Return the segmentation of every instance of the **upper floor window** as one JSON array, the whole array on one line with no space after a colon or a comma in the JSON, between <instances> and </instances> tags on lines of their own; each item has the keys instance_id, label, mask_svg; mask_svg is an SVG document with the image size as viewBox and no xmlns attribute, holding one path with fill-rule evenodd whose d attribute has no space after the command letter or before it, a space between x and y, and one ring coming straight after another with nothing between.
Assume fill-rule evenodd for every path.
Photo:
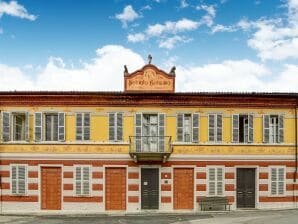
<instances>
[{"instance_id":1,"label":"upper floor window","mask_svg":"<svg viewBox=\"0 0 298 224\"><path fill-rule=\"evenodd\" d=\"M161 113L153 113L147 114L137 113L135 116L135 139L136 151L139 152L163 152L165 149L165 118L166 120L165 114Z\"/></svg>"},{"instance_id":2,"label":"upper floor window","mask_svg":"<svg viewBox=\"0 0 298 224\"><path fill-rule=\"evenodd\" d=\"M177 117L177 141L182 142L198 142L199 140L199 114L195 113L193 114L178 114Z\"/></svg>"},{"instance_id":3,"label":"upper floor window","mask_svg":"<svg viewBox=\"0 0 298 224\"><path fill-rule=\"evenodd\" d=\"M284 115L264 115L263 118L263 139L264 143L283 143L284 141Z\"/></svg>"},{"instance_id":4,"label":"upper floor window","mask_svg":"<svg viewBox=\"0 0 298 224\"><path fill-rule=\"evenodd\" d=\"M4 142L13 141L29 141L29 114L26 112L2 112L2 138Z\"/></svg>"},{"instance_id":5,"label":"upper floor window","mask_svg":"<svg viewBox=\"0 0 298 224\"><path fill-rule=\"evenodd\" d=\"M233 142L248 143L252 143L253 141L253 115L251 114L235 114L233 115L232 126L233 126L232 131L233 129L232 138Z\"/></svg>"},{"instance_id":6,"label":"upper floor window","mask_svg":"<svg viewBox=\"0 0 298 224\"><path fill-rule=\"evenodd\" d=\"M90 140L90 113L77 113L76 116L76 140Z\"/></svg>"},{"instance_id":7,"label":"upper floor window","mask_svg":"<svg viewBox=\"0 0 298 224\"><path fill-rule=\"evenodd\" d=\"M11 165L11 193L14 195L24 195L26 194L27 176L27 165L21 164L13 164L15 165Z\"/></svg>"},{"instance_id":8,"label":"upper floor window","mask_svg":"<svg viewBox=\"0 0 298 224\"><path fill-rule=\"evenodd\" d=\"M109 113L109 141L123 141L123 113L119 112L115 112L113 113Z\"/></svg>"},{"instance_id":9,"label":"upper floor window","mask_svg":"<svg viewBox=\"0 0 298 224\"><path fill-rule=\"evenodd\" d=\"M222 114L209 114L208 117L208 136L209 142L221 142L222 140Z\"/></svg>"},{"instance_id":10,"label":"upper floor window","mask_svg":"<svg viewBox=\"0 0 298 224\"><path fill-rule=\"evenodd\" d=\"M65 139L65 113L51 112L41 113L43 112L36 112L34 118L34 126L35 124L34 131L35 141L39 142L40 141L64 141Z\"/></svg>"}]
</instances>

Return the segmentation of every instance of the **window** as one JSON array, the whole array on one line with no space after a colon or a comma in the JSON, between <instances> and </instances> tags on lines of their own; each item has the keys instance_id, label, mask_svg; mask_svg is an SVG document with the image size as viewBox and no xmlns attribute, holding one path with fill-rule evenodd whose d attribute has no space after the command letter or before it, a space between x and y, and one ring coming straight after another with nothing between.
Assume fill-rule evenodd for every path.
<instances>
[{"instance_id":1,"label":"window","mask_svg":"<svg viewBox=\"0 0 298 224\"><path fill-rule=\"evenodd\" d=\"M283 143L284 141L284 115L264 115L263 118L263 139L264 143Z\"/></svg>"},{"instance_id":2,"label":"window","mask_svg":"<svg viewBox=\"0 0 298 224\"><path fill-rule=\"evenodd\" d=\"M209 167L207 168L208 170L208 195L211 196L219 196L223 195L224 183L224 168L222 167Z\"/></svg>"},{"instance_id":3,"label":"window","mask_svg":"<svg viewBox=\"0 0 298 224\"><path fill-rule=\"evenodd\" d=\"M90 140L90 113L77 113L76 116L76 140Z\"/></svg>"},{"instance_id":4,"label":"window","mask_svg":"<svg viewBox=\"0 0 298 224\"><path fill-rule=\"evenodd\" d=\"M7 112L3 112L2 115L2 138L4 142L13 141L29 141L29 114L26 112L11 112L13 113Z\"/></svg>"},{"instance_id":5,"label":"window","mask_svg":"<svg viewBox=\"0 0 298 224\"><path fill-rule=\"evenodd\" d=\"M208 129L208 134L209 142L221 142L222 140L222 115L220 114L209 114L208 119L208 124L209 122Z\"/></svg>"},{"instance_id":6,"label":"window","mask_svg":"<svg viewBox=\"0 0 298 224\"><path fill-rule=\"evenodd\" d=\"M274 196L283 196L285 192L285 167L270 167L270 185L271 195Z\"/></svg>"},{"instance_id":7,"label":"window","mask_svg":"<svg viewBox=\"0 0 298 224\"><path fill-rule=\"evenodd\" d=\"M48 114L46 115L45 116L45 140L48 141L58 141L58 115L56 114Z\"/></svg>"},{"instance_id":8,"label":"window","mask_svg":"<svg viewBox=\"0 0 298 224\"><path fill-rule=\"evenodd\" d=\"M90 166L75 166L75 195L78 196L89 196L90 194L90 186L91 178L90 172L91 174L91 170Z\"/></svg>"},{"instance_id":9,"label":"window","mask_svg":"<svg viewBox=\"0 0 298 224\"><path fill-rule=\"evenodd\" d=\"M135 136L136 151L139 152L164 152L166 144L165 139L165 114L161 113L151 114L147 114L137 113L135 116Z\"/></svg>"},{"instance_id":10,"label":"window","mask_svg":"<svg viewBox=\"0 0 298 224\"><path fill-rule=\"evenodd\" d=\"M233 130L232 137L233 138L232 141L238 143L252 143L253 141L253 115L251 114L235 114L233 115L232 124L233 128L231 129Z\"/></svg>"},{"instance_id":11,"label":"window","mask_svg":"<svg viewBox=\"0 0 298 224\"><path fill-rule=\"evenodd\" d=\"M116 112L118 113L109 113L109 140L112 141L122 141L123 139L123 113L122 113Z\"/></svg>"},{"instance_id":12,"label":"window","mask_svg":"<svg viewBox=\"0 0 298 224\"><path fill-rule=\"evenodd\" d=\"M46 141L64 141L65 139L65 113L61 112L57 113L46 113L36 112L34 118L34 133L35 141L38 142L45 140Z\"/></svg>"},{"instance_id":13,"label":"window","mask_svg":"<svg viewBox=\"0 0 298 224\"><path fill-rule=\"evenodd\" d=\"M14 164L16 165L11 165L11 193L14 195L25 195L26 193L27 174L27 165L19 164Z\"/></svg>"},{"instance_id":14,"label":"window","mask_svg":"<svg viewBox=\"0 0 298 224\"><path fill-rule=\"evenodd\" d=\"M199 140L199 114L178 114L177 117L177 141L182 142L198 142Z\"/></svg>"}]
</instances>

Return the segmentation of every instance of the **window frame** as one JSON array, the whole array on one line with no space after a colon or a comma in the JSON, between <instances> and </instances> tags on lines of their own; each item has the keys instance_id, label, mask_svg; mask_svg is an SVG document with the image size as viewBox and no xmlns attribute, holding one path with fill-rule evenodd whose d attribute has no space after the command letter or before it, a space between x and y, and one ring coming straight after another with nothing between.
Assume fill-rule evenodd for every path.
<instances>
[{"instance_id":1,"label":"window frame","mask_svg":"<svg viewBox=\"0 0 298 224\"><path fill-rule=\"evenodd\" d=\"M124 140L124 131L123 133L124 127L124 112L108 112L108 141L111 142L123 142ZM117 118L118 114L122 114L122 124L121 126L122 130L121 134L122 132L121 140L118 140L118 133L117 128L118 130ZM110 139L110 114L114 114L114 138L112 139Z\"/></svg>"},{"instance_id":2,"label":"window frame","mask_svg":"<svg viewBox=\"0 0 298 224\"><path fill-rule=\"evenodd\" d=\"M269 178L268 176L269 184L269 188L268 186L269 193L269 197L284 197L286 194L286 168L288 167L284 166L271 166L267 167L269 168ZM281 168L285 169L284 170L283 179L283 194L279 194L278 192L279 192L278 182L280 182L280 180L278 178L278 171L277 174L277 180L275 182L277 183L276 192L277 192L276 194L272 194L272 179L271 181L272 175L272 170L273 168L277 169L277 171Z\"/></svg>"},{"instance_id":3,"label":"window frame","mask_svg":"<svg viewBox=\"0 0 298 224\"><path fill-rule=\"evenodd\" d=\"M207 118L208 116L208 121L207 125L208 131L208 142L211 143L223 143L223 139L224 133L223 134L224 129L223 125L224 123L224 118L223 113L219 112L213 112L215 113L211 112L213 113L208 113ZM210 115L214 115L214 140L212 141L210 141L210 132L209 125L210 119ZM218 135L217 130L218 129L217 120L218 115L221 115L222 116L221 123L221 141L218 141L217 139Z\"/></svg>"},{"instance_id":4,"label":"window frame","mask_svg":"<svg viewBox=\"0 0 298 224\"><path fill-rule=\"evenodd\" d=\"M206 176L207 174L206 183L206 195L210 197L212 196L224 196L225 194L225 166L206 166ZM209 187L210 189L209 182L209 170L210 168L214 168L215 170L215 193L214 195L210 195L209 192ZM218 193L218 186L217 169L220 168L222 169L222 194L220 195Z\"/></svg>"},{"instance_id":5,"label":"window frame","mask_svg":"<svg viewBox=\"0 0 298 224\"><path fill-rule=\"evenodd\" d=\"M27 196L28 194L28 164L10 164L10 194L13 196ZM19 178L18 170L20 166L24 166L25 168L25 181L24 185L25 192L23 193L19 193L19 187L18 189L19 182ZM12 170L15 165L17 167L16 176L17 176L16 181L16 193L13 193L12 184L13 179L12 178Z\"/></svg>"},{"instance_id":6,"label":"window frame","mask_svg":"<svg viewBox=\"0 0 298 224\"><path fill-rule=\"evenodd\" d=\"M73 195L76 197L92 197L92 165L74 165L74 169L73 188ZM83 175L83 168L84 168L87 167L89 168L89 181L88 179L89 185L89 194L83 194L83 182L84 184ZM76 190L77 182L76 177L77 173L76 168L79 167L81 168L81 178L80 182L81 188L81 194L77 194Z\"/></svg>"},{"instance_id":7,"label":"window frame","mask_svg":"<svg viewBox=\"0 0 298 224\"><path fill-rule=\"evenodd\" d=\"M91 112L76 112L75 115L75 124L76 122L75 129L75 140L80 142L83 141L87 141L85 142L91 141ZM82 139L80 140L77 139L77 129L78 125L77 124L77 118L78 114L81 114L82 118L82 127L81 125L82 131ZM86 113L87 114L89 114L89 139L85 139L85 126L84 121Z\"/></svg>"}]
</instances>

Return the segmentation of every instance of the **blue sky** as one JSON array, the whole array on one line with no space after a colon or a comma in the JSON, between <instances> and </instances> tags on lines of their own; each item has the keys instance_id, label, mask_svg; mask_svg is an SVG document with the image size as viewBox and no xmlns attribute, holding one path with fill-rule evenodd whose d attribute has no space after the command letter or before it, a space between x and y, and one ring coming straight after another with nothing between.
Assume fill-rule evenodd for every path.
<instances>
[{"instance_id":1,"label":"blue sky","mask_svg":"<svg viewBox=\"0 0 298 224\"><path fill-rule=\"evenodd\" d=\"M16 1L0 0L0 81L0 90L122 90L123 85L122 80L123 65L127 64L130 71L143 66L149 53L153 55L153 63L168 71L174 64L177 68L177 91L298 91L298 0L160 0L129 1L119 0L100 1L96 0L81 1L65 0L22 0Z\"/></svg>"}]
</instances>

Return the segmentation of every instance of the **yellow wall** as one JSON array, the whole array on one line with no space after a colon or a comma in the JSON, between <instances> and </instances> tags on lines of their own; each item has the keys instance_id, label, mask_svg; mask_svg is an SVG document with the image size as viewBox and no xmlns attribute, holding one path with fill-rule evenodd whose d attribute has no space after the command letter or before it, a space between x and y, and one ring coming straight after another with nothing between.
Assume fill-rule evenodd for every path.
<instances>
[{"instance_id":1,"label":"yellow wall","mask_svg":"<svg viewBox=\"0 0 298 224\"><path fill-rule=\"evenodd\" d=\"M66 112L66 142L75 142L75 112L91 112L91 138L90 142L108 142L108 112L124 112L124 122L123 124L124 142L129 142L129 136L135 135L134 130L134 116L136 112L151 113L166 113L166 136L172 136L172 141L176 142L176 113L200 113L200 134L199 132L200 143L208 143L208 113L214 113L218 112L223 114L223 143L231 143L231 123L232 123L231 119L233 114L242 113L254 113L254 143L262 143L263 139L262 114L276 114L283 113L285 117L284 137L285 135L284 143L289 144L287 143L295 144L295 129L294 110L288 109L240 109L234 108L230 109L224 108L147 108L137 108L127 107L123 108L115 107L114 108L110 107L103 108L103 107L89 107L84 108L80 107L35 107L25 108L1 107L0 111L26 111L30 112L30 140L33 144L33 136L34 132L33 123L33 113L43 111L45 112L50 111L62 111Z\"/></svg>"}]
</instances>

